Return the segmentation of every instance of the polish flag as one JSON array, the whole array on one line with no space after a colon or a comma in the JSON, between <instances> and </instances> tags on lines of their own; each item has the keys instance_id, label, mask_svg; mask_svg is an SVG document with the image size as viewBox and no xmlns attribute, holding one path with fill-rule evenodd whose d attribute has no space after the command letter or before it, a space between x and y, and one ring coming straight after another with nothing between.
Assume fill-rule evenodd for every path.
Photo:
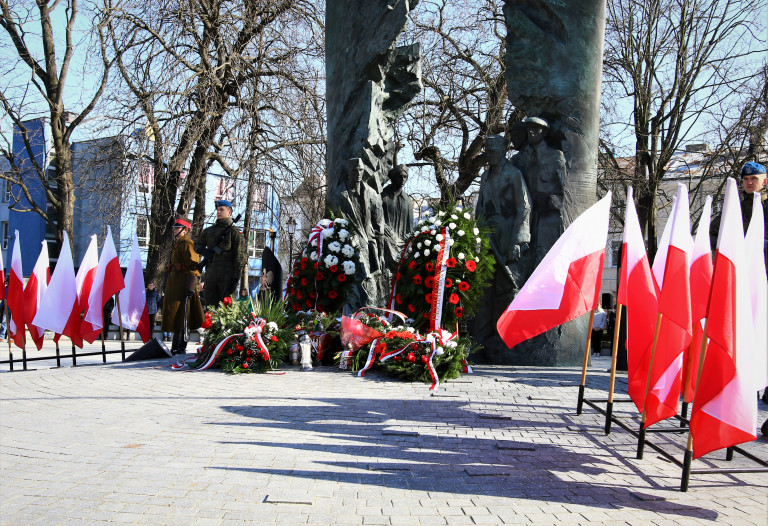
<instances>
[{"instance_id":1,"label":"polish flag","mask_svg":"<svg viewBox=\"0 0 768 526\"><path fill-rule=\"evenodd\" d=\"M6 299L5 278L5 273L3 259L2 255L2 251L0 251L0 300Z\"/></svg>"},{"instance_id":2,"label":"polish flag","mask_svg":"<svg viewBox=\"0 0 768 526\"><path fill-rule=\"evenodd\" d=\"M98 259L97 236L92 234L91 240L82 260L76 276L76 282L78 307L80 314L86 307L98 265Z\"/></svg>"},{"instance_id":3,"label":"polish flag","mask_svg":"<svg viewBox=\"0 0 768 526\"><path fill-rule=\"evenodd\" d=\"M678 195L673 198L672 208L666 222L658 245L657 250L652 266L654 276L657 287L657 295L660 295L660 290L663 285L665 267L667 258L667 254L671 236L672 220L674 216L677 205Z\"/></svg>"},{"instance_id":4,"label":"polish flag","mask_svg":"<svg viewBox=\"0 0 768 526\"><path fill-rule=\"evenodd\" d=\"M25 345L25 305L22 263L20 249L20 239L18 230L16 230L11 262L8 291L7 296L7 305L11 313L9 328L9 334L16 346L23 349Z\"/></svg>"},{"instance_id":5,"label":"polish flag","mask_svg":"<svg viewBox=\"0 0 768 526\"><path fill-rule=\"evenodd\" d=\"M90 292L84 317L82 331L83 339L91 343L98 337L105 323L103 316L103 307L111 297L124 288L124 282L112 236L111 229L108 225L106 236L101 255Z\"/></svg>"},{"instance_id":6,"label":"polish flag","mask_svg":"<svg viewBox=\"0 0 768 526\"><path fill-rule=\"evenodd\" d=\"M125 287L120 292L118 297L120 304L121 317L118 316L118 309L113 310L112 323L137 332L145 343L149 341L151 332L150 330L148 308L146 302L146 296L140 250L136 233L134 233L132 252L126 271L125 280Z\"/></svg>"},{"instance_id":7,"label":"polish flag","mask_svg":"<svg viewBox=\"0 0 768 526\"><path fill-rule=\"evenodd\" d=\"M753 318L755 343L753 347L756 352L754 364L752 368L755 375L755 390L760 390L768 385L768 282L764 257L765 231L765 225L764 212L759 192L754 192L752 217L745 236L747 263L749 267L751 301Z\"/></svg>"},{"instance_id":8,"label":"polish flag","mask_svg":"<svg viewBox=\"0 0 768 526\"><path fill-rule=\"evenodd\" d=\"M749 273L736 180L728 178L719 232L707 316L708 320L706 335L709 339L700 380L697 387L689 428L693 439L693 457L698 458L709 452L756 439L757 403L753 373L755 351L750 289L752 278Z\"/></svg>"},{"instance_id":9,"label":"polish flag","mask_svg":"<svg viewBox=\"0 0 768 526\"><path fill-rule=\"evenodd\" d=\"M645 402L646 427L677 414L681 387L684 352L690 345L692 332L690 278L690 265L693 248L693 239L690 233L690 216L687 185L678 184L677 200L671 220L670 236L658 307L661 318L656 349L653 359L648 396Z\"/></svg>"},{"instance_id":10,"label":"polish flag","mask_svg":"<svg viewBox=\"0 0 768 526\"><path fill-rule=\"evenodd\" d=\"M569 226L547 254L498 321L497 331L510 349L519 343L575 318L595 308L599 297L602 269L608 232L611 192L584 212Z\"/></svg>"},{"instance_id":11,"label":"polish flag","mask_svg":"<svg viewBox=\"0 0 768 526\"><path fill-rule=\"evenodd\" d=\"M34 324L33 321L47 289L50 278L49 261L47 241L43 240L39 256L32 273L24 289L25 307L25 320L29 329L30 335L38 350L42 349L45 329Z\"/></svg>"},{"instance_id":12,"label":"polish flag","mask_svg":"<svg viewBox=\"0 0 768 526\"><path fill-rule=\"evenodd\" d=\"M64 231L62 246L54 272L48 285L47 292L43 297L33 321L34 325L50 330L56 333L53 340L58 343L59 339L62 334L70 338L75 346L82 347L82 340L80 336L80 311L77 307L77 287L71 249L67 232Z\"/></svg>"},{"instance_id":13,"label":"polish flag","mask_svg":"<svg viewBox=\"0 0 768 526\"><path fill-rule=\"evenodd\" d=\"M635 206L632 186L627 191L624 227L621 272L618 285L617 303L626 306L627 318L627 334L626 343L628 367L628 394L641 414L644 408L647 377L658 309L658 291L645 246L643 236Z\"/></svg>"},{"instance_id":14,"label":"polish flag","mask_svg":"<svg viewBox=\"0 0 768 526\"><path fill-rule=\"evenodd\" d=\"M683 376L684 382L683 402L691 402L694 396L698 371L699 360L706 318L706 312L711 284L713 268L709 231L711 219L712 197L707 195L702 213L700 217L694 242L690 272L691 306L692 323L693 331L691 343L686 352Z\"/></svg>"}]
</instances>

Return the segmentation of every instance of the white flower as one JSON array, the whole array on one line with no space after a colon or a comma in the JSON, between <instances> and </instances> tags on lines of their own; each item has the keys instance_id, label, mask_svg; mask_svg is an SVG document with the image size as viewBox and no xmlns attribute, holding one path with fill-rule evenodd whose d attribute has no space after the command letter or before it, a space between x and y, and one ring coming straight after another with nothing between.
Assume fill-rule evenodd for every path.
<instances>
[{"instance_id":1,"label":"white flower","mask_svg":"<svg viewBox=\"0 0 768 526\"><path fill-rule=\"evenodd\" d=\"M456 207L455 205L455 210L460 212L461 210L462 212L463 208L461 205L457 205Z\"/></svg>"},{"instance_id":2,"label":"white flower","mask_svg":"<svg viewBox=\"0 0 768 526\"><path fill-rule=\"evenodd\" d=\"M317 261L317 252L313 251L309 254L310 259L314 261Z\"/></svg>"},{"instance_id":3,"label":"white flower","mask_svg":"<svg viewBox=\"0 0 768 526\"><path fill-rule=\"evenodd\" d=\"M453 246L453 245L455 242L456 241L452 238L450 239L448 239L447 242L448 246Z\"/></svg>"},{"instance_id":4,"label":"white flower","mask_svg":"<svg viewBox=\"0 0 768 526\"><path fill-rule=\"evenodd\" d=\"M412 327L409 327L406 329L408 332L415 333L415 329Z\"/></svg>"},{"instance_id":5,"label":"white flower","mask_svg":"<svg viewBox=\"0 0 768 526\"><path fill-rule=\"evenodd\" d=\"M480 260L479 256L475 256L475 261L479 263L480 261Z\"/></svg>"},{"instance_id":6,"label":"white flower","mask_svg":"<svg viewBox=\"0 0 768 526\"><path fill-rule=\"evenodd\" d=\"M352 257L354 254L354 250L352 246L347 244L345 244L341 251L344 256L348 257Z\"/></svg>"},{"instance_id":7,"label":"white flower","mask_svg":"<svg viewBox=\"0 0 768 526\"><path fill-rule=\"evenodd\" d=\"M477 237L476 240L476 241L478 244L481 243L481 238Z\"/></svg>"},{"instance_id":8,"label":"white flower","mask_svg":"<svg viewBox=\"0 0 768 526\"><path fill-rule=\"evenodd\" d=\"M464 260L463 259L465 258L465 254L462 252L461 251L458 255L458 259Z\"/></svg>"},{"instance_id":9,"label":"white flower","mask_svg":"<svg viewBox=\"0 0 768 526\"><path fill-rule=\"evenodd\" d=\"M458 230L457 233L460 237L465 235L465 231L463 230Z\"/></svg>"},{"instance_id":10,"label":"white flower","mask_svg":"<svg viewBox=\"0 0 768 526\"><path fill-rule=\"evenodd\" d=\"M342 218L339 218L334 220L334 224L340 226L340 227L344 227L348 226L348 222L347 220Z\"/></svg>"},{"instance_id":11,"label":"white flower","mask_svg":"<svg viewBox=\"0 0 768 526\"><path fill-rule=\"evenodd\" d=\"M457 227L456 223L452 222L448 225L450 229L455 229Z\"/></svg>"},{"instance_id":12,"label":"white flower","mask_svg":"<svg viewBox=\"0 0 768 526\"><path fill-rule=\"evenodd\" d=\"M451 219L456 220L458 219L458 216L455 214L451 214Z\"/></svg>"},{"instance_id":13,"label":"white flower","mask_svg":"<svg viewBox=\"0 0 768 526\"><path fill-rule=\"evenodd\" d=\"M327 219L321 219L323 220L319 221L318 225L324 228L326 228L330 225L331 221Z\"/></svg>"},{"instance_id":14,"label":"white flower","mask_svg":"<svg viewBox=\"0 0 768 526\"><path fill-rule=\"evenodd\" d=\"M244 331L245 336L249 338L253 336L254 335L256 331L254 326L249 326L245 328Z\"/></svg>"},{"instance_id":15,"label":"white flower","mask_svg":"<svg viewBox=\"0 0 768 526\"><path fill-rule=\"evenodd\" d=\"M425 232L429 230L430 228L430 227L426 225L421 228L421 232Z\"/></svg>"},{"instance_id":16,"label":"white flower","mask_svg":"<svg viewBox=\"0 0 768 526\"><path fill-rule=\"evenodd\" d=\"M420 253L419 252L415 252L414 255L414 259L416 259L420 257Z\"/></svg>"},{"instance_id":17,"label":"white flower","mask_svg":"<svg viewBox=\"0 0 768 526\"><path fill-rule=\"evenodd\" d=\"M451 340L443 344L446 346L444 347L452 348L456 348L458 343L452 340Z\"/></svg>"},{"instance_id":18,"label":"white flower","mask_svg":"<svg viewBox=\"0 0 768 526\"><path fill-rule=\"evenodd\" d=\"M427 247L431 246L431 241L428 239L424 241L424 245Z\"/></svg>"},{"instance_id":19,"label":"white flower","mask_svg":"<svg viewBox=\"0 0 768 526\"><path fill-rule=\"evenodd\" d=\"M334 241L330 243L329 242L328 248L330 251L335 252L339 252L341 249L341 245L338 241Z\"/></svg>"},{"instance_id":20,"label":"white flower","mask_svg":"<svg viewBox=\"0 0 768 526\"><path fill-rule=\"evenodd\" d=\"M430 252L430 250L429 249L425 249L424 252L424 257L429 256Z\"/></svg>"},{"instance_id":21,"label":"white flower","mask_svg":"<svg viewBox=\"0 0 768 526\"><path fill-rule=\"evenodd\" d=\"M325 257L323 261L324 261L326 267L330 268L330 267L338 264L338 257L331 255L329 255Z\"/></svg>"},{"instance_id":22,"label":"white flower","mask_svg":"<svg viewBox=\"0 0 768 526\"><path fill-rule=\"evenodd\" d=\"M435 355L441 355L445 352L444 351L443 347L438 347L435 351Z\"/></svg>"},{"instance_id":23,"label":"white flower","mask_svg":"<svg viewBox=\"0 0 768 526\"><path fill-rule=\"evenodd\" d=\"M342 265L343 271L344 269L345 274L350 275L354 273L355 271L355 264L351 261L345 261Z\"/></svg>"},{"instance_id":24,"label":"white flower","mask_svg":"<svg viewBox=\"0 0 768 526\"><path fill-rule=\"evenodd\" d=\"M441 242L444 238L445 237L441 234L437 234L436 236L436 240L437 242Z\"/></svg>"},{"instance_id":25,"label":"white flower","mask_svg":"<svg viewBox=\"0 0 768 526\"><path fill-rule=\"evenodd\" d=\"M479 229L475 227L473 230L474 235L478 236L479 234Z\"/></svg>"},{"instance_id":26,"label":"white flower","mask_svg":"<svg viewBox=\"0 0 768 526\"><path fill-rule=\"evenodd\" d=\"M433 228L430 232L430 234L434 236L435 234L436 236L436 230L434 229Z\"/></svg>"},{"instance_id":27,"label":"white flower","mask_svg":"<svg viewBox=\"0 0 768 526\"><path fill-rule=\"evenodd\" d=\"M349 232L345 229L341 229L338 233L338 238L339 236L340 241L344 242L347 238L349 236Z\"/></svg>"},{"instance_id":28,"label":"white flower","mask_svg":"<svg viewBox=\"0 0 768 526\"><path fill-rule=\"evenodd\" d=\"M438 212L438 217L439 217L443 218L441 217L445 216L446 212L441 210L441 211Z\"/></svg>"},{"instance_id":29,"label":"white flower","mask_svg":"<svg viewBox=\"0 0 768 526\"><path fill-rule=\"evenodd\" d=\"M463 214L465 219L471 219L471 215L467 212L466 212Z\"/></svg>"},{"instance_id":30,"label":"white flower","mask_svg":"<svg viewBox=\"0 0 768 526\"><path fill-rule=\"evenodd\" d=\"M422 244L423 243L419 242L417 244L417 249L421 249L422 248Z\"/></svg>"},{"instance_id":31,"label":"white flower","mask_svg":"<svg viewBox=\"0 0 768 526\"><path fill-rule=\"evenodd\" d=\"M267 326L269 331L277 331L278 329L278 325L274 322L268 322Z\"/></svg>"},{"instance_id":32,"label":"white flower","mask_svg":"<svg viewBox=\"0 0 768 526\"><path fill-rule=\"evenodd\" d=\"M333 228L325 228L322 232L322 236L326 239L331 237L334 235L335 231Z\"/></svg>"}]
</instances>

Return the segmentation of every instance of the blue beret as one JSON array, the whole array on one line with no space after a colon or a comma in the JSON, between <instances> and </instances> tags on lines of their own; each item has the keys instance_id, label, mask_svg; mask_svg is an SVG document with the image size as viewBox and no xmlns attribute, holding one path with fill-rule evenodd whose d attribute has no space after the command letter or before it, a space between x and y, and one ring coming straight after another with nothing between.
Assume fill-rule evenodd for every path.
<instances>
[{"instance_id":1,"label":"blue beret","mask_svg":"<svg viewBox=\"0 0 768 526\"><path fill-rule=\"evenodd\" d=\"M223 206L228 207L231 209L233 208L232 204L227 200L219 200L214 202L216 207Z\"/></svg>"},{"instance_id":2,"label":"blue beret","mask_svg":"<svg viewBox=\"0 0 768 526\"><path fill-rule=\"evenodd\" d=\"M741 173L742 177L749 175L766 174L766 168L762 165L758 163L754 162L748 162L744 164Z\"/></svg>"}]
</instances>

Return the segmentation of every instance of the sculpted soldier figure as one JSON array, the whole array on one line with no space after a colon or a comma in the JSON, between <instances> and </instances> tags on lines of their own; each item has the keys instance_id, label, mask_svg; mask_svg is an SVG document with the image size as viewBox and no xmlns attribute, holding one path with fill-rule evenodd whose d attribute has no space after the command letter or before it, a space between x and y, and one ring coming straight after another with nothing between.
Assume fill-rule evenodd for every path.
<instances>
[{"instance_id":1,"label":"sculpted soldier figure","mask_svg":"<svg viewBox=\"0 0 768 526\"><path fill-rule=\"evenodd\" d=\"M172 354L184 354L186 350L188 332L201 327L203 320L203 311L198 289L199 272L198 267L200 258L194 249L193 243L188 234L192 224L185 218L178 218L173 226L174 245L171 254L170 263L167 268L167 278L164 296L162 314L162 331L174 333L171 348Z\"/></svg>"},{"instance_id":2,"label":"sculpted soldier figure","mask_svg":"<svg viewBox=\"0 0 768 526\"><path fill-rule=\"evenodd\" d=\"M411 234L413 230L413 202L410 196L403 192L403 188L408 178L408 169L406 165L397 165L390 170L388 174L391 184L384 188L382 192L382 204L386 226L383 239L383 251L384 261L388 268L393 268L399 260L400 252L406 240Z\"/></svg>"},{"instance_id":3,"label":"sculpted soldier figure","mask_svg":"<svg viewBox=\"0 0 768 526\"><path fill-rule=\"evenodd\" d=\"M215 202L217 219L215 223L202 231L199 238L195 242L195 250L205 258L204 293L205 304L215 306L226 297L234 294L247 259L245 239L233 222L231 217L232 213L232 204L226 200L220 200Z\"/></svg>"},{"instance_id":4,"label":"sculpted soldier figure","mask_svg":"<svg viewBox=\"0 0 768 526\"><path fill-rule=\"evenodd\" d=\"M529 193L521 172L506 158L507 142L503 136L491 135L486 139L485 146L489 168L482 176L476 211L476 215L483 218L494 230L490 239L492 250L497 261L493 282L485 290L481 308L472 323L471 334L484 347L489 359L495 354L506 352L507 348L496 331L496 322L512 300L525 278L525 267L518 262L527 250L530 239L529 219L531 210Z\"/></svg>"},{"instance_id":5,"label":"sculpted soldier figure","mask_svg":"<svg viewBox=\"0 0 768 526\"><path fill-rule=\"evenodd\" d=\"M328 201L329 208L338 212L349 221L356 234L355 248L360 252L360 263L355 274L359 293L357 298L353 292L348 302L352 309L375 303L377 296L376 279L380 273L379 260L382 233L384 228L384 217L381 200L371 187L363 181L364 167L361 158L352 158L347 161L345 168L347 177L334 191Z\"/></svg>"},{"instance_id":6,"label":"sculpted soldier figure","mask_svg":"<svg viewBox=\"0 0 768 526\"><path fill-rule=\"evenodd\" d=\"M536 117L524 118L529 143L511 161L522 172L531 195L532 206L531 221L531 236L535 257L532 270L543 258L564 231L564 224L562 208L566 175L566 162L563 152L548 145L545 140L550 126L546 120Z\"/></svg>"}]
</instances>

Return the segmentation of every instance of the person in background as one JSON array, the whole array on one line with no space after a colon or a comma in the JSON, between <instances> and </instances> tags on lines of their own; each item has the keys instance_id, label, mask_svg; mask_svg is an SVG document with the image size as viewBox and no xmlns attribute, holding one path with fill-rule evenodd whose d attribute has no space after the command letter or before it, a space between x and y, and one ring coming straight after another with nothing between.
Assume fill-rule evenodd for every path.
<instances>
[{"instance_id":1,"label":"person in background","mask_svg":"<svg viewBox=\"0 0 768 526\"><path fill-rule=\"evenodd\" d=\"M245 288L241 288L239 293L238 300L238 301L243 302L247 302L250 300L250 296L247 289Z\"/></svg>"},{"instance_id":2,"label":"person in background","mask_svg":"<svg viewBox=\"0 0 768 526\"><path fill-rule=\"evenodd\" d=\"M150 326L150 338L152 338L154 332L154 328L156 324L156 318L158 309L159 295L155 288L154 283L150 282L147 286L145 294Z\"/></svg>"},{"instance_id":3,"label":"person in background","mask_svg":"<svg viewBox=\"0 0 768 526\"><path fill-rule=\"evenodd\" d=\"M599 304L596 311L595 311L592 328L591 341L592 353L595 355L600 355L604 331L607 327L608 323L608 316L603 307Z\"/></svg>"}]
</instances>

